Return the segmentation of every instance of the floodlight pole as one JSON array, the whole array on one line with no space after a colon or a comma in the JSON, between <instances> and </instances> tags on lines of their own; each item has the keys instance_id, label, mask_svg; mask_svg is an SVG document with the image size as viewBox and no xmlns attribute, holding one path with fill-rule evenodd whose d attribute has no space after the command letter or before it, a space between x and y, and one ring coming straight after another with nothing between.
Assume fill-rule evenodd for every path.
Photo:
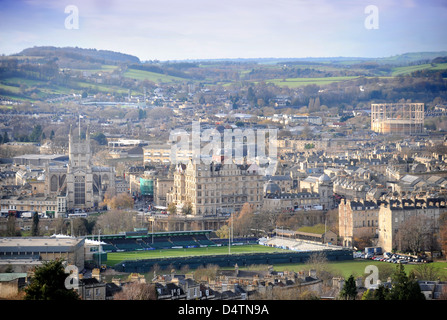
<instances>
[{"instance_id":1,"label":"floodlight pole","mask_svg":"<svg viewBox=\"0 0 447 320\"><path fill-rule=\"evenodd\" d=\"M229 233L228 237L229 241L229 254L231 254L231 234L232 218L232 213L230 210L230 222Z\"/></svg>"},{"instance_id":2,"label":"floodlight pole","mask_svg":"<svg viewBox=\"0 0 447 320\"><path fill-rule=\"evenodd\" d=\"M101 229L99 229L98 242L98 251L99 261L98 259L99 263L99 268L101 268L101 244L100 237Z\"/></svg>"}]
</instances>

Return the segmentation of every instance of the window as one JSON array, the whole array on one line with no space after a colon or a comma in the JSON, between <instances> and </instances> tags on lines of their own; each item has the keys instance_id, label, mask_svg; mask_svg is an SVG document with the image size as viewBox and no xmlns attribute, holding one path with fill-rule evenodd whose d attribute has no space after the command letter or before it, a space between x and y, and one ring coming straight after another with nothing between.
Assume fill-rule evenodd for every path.
<instances>
[{"instance_id":1,"label":"window","mask_svg":"<svg viewBox=\"0 0 447 320\"><path fill-rule=\"evenodd\" d=\"M75 189L74 200L75 205L84 205L85 203L85 177L83 176L75 176L75 181L74 185Z\"/></svg>"},{"instance_id":2,"label":"window","mask_svg":"<svg viewBox=\"0 0 447 320\"><path fill-rule=\"evenodd\" d=\"M53 192L57 191L58 187L58 177L55 175L53 175L50 180L50 191Z\"/></svg>"}]
</instances>

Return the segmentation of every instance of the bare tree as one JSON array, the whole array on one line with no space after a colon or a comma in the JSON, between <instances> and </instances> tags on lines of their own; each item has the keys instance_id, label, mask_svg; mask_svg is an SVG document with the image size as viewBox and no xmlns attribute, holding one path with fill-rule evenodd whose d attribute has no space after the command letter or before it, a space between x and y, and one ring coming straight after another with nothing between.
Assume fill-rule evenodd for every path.
<instances>
[{"instance_id":1,"label":"bare tree","mask_svg":"<svg viewBox=\"0 0 447 320\"><path fill-rule=\"evenodd\" d=\"M111 197L109 193L106 193L103 201L102 205L107 205L108 208L113 209L120 209L133 208L134 202L133 198L127 193L120 193Z\"/></svg>"},{"instance_id":2,"label":"bare tree","mask_svg":"<svg viewBox=\"0 0 447 320\"><path fill-rule=\"evenodd\" d=\"M114 300L156 300L157 298L154 284L150 284L135 282L131 283L123 286L123 290L115 294L113 297Z\"/></svg>"},{"instance_id":3,"label":"bare tree","mask_svg":"<svg viewBox=\"0 0 447 320\"><path fill-rule=\"evenodd\" d=\"M414 215L405 220L400 226L398 232L398 246L401 250L405 251L407 250L415 254L425 249L429 249L430 243L430 233L433 233L433 226L431 222L431 219L425 216L418 216Z\"/></svg>"},{"instance_id":4,"label":"bare tree","mask_svg":"<svg viewBox=\"0 0 447 320\"><path fill-rule=\"evenodd\" d=\"M131 212L119 210L111 210L99 216L96 225L96 229L101 229L103 234L114 234L125 231L133 230L135 225L134 216Z\"/></svg>"},{"instance_id":5,"label":"bare tree","mask_svg":"<svg viewBox=\"0 0 447 320\"><path fill-rule=\"evenodd\" d=\"M439 268L436 267L432 264L418 264L412 271L417 277L418 279L422 280L435 281L439 279L440 275Z\"/></svg>"},{"instance_id":6,"label":"bare tree","mask_svg":"<svg viewBox=\"0 0 447 320\"><path fill-rule=\"evenodd\" d=\"M251 229L254 215L254 211L252 205L248 204L250 203L245 203L242 208L240 212L232 216L233 222L233 231L235 235L244 236L249 234Z\"/></svg>"},{"instance_id":7,"label":"bare tree","mask_svg":"<svg viewBox=\"0 0 447 320\"><path fill-rule=\"evenodd\" d=\"M441 248L444 252L444 254L446 257L447 260L447 213L443 213L440 217L439 220L439 230L440 228L439 235L439 240Z\"/></svg>"}]
</instances>

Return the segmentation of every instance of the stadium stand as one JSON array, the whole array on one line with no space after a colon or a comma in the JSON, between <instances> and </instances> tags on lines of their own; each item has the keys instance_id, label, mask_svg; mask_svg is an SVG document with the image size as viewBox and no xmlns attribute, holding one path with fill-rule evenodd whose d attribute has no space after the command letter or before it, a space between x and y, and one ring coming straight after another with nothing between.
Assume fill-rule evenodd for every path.
<instances>
[{"instance_id":1,"label":"stadium stand","mask_svg":"<svg viewBox=\"0 0 447 320\"><path fill-rule=\"evenodd\" d=\"M111 244L114 246L119 250L128 251L132 251L143 250L143 247L137 243L135 239L116 239L111 242Z\"/></svg>"},{"instance_id":2,"label":"stadium stand","mask_svg":"<svg viewBox=\"0 0 447 320\"><path fill-rule=\"evenodd\" d=\"M156 250L174 248L187 248L205 246L224 246L228 245L229 239L208 238L211 231L207 230L202 231L188 231L166 232L161 232L150 234L149 233L140 231L136 232L127 232L123 234L107 235L101 235L101 241L105 243L102 247L103 251L107 252L126 251ZM252 237L254 238L236 238L232 239L232 245L245 244L257 244L259 239ZM98 236L88 236L87 238L91 240L98 240Z\"/></svg>"},{"instance_id":3,"label":"stadium stand","mask_svg":"<svg viewBox=\"0 0 447 320\"><path fill-rule=\"evenodd\" d=\"M319 243L303 240L297 240L278 237L274 237L263 242L259 244L262 244L268 246L274 247L296 251L306 252L322 250L340 250L340 247L331 245L326 245Z\"/></svg>"},{"instance_id":4,"label":"stadium stand","mask_svg":"<svg viewBox=\"0 0 447 320\"><path fill-rule=\"evenodd\" d=\"M233 238L231 242L233 243L231 244L256 244L258 243L258 239L256 238ZM229 239L211 238L213 239L209 239L216 244L224 245L228 245Z\"/></svg>"},{"instance_id":5,"label":"stadium stand","mask_svg":"<svg viewBox=\"0 0 447 320\"><path fill-rule=\"evenodd\" d=\"M168 236L163 236L159 237L154 237L154 241L152 244L152 238L147 237L145 242L151 247L154 249L162 249L171 248L175 245L170 241Z\"/></svg>"},{"instance_id":6,"label":"stadium stand","mask_svg":"<svg viewBox=\"0 0 447 320\"><path fill-rule=\"evenodd\" d=\"M199 245L199 243L195 241L193 237L191 236L176 236L174 237L170 237L170 239L174 246L189 247L198 247Z\"/></svg>"},{"instance_id":7,"label":"stadium stand","mask_svg":"<svg viewBox=\"0 0 447 320\"><path fill-rule=\"evenodd\" d=\"M199 245L203 245L214 246L216 245L216 243L210 240L205 236L207 235L196 235L198 236L194 236L193 238Z\"/></svg>"}]
</instances>

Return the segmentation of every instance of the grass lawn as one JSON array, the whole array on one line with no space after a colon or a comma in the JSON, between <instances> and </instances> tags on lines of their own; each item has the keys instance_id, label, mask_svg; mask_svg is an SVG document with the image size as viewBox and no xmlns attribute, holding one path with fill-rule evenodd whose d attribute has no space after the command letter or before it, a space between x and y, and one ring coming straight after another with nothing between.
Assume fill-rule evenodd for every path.
<instances>
[{"instance_id":1,"label":"grass lawn","mask_svg":"<svg viewBox=\"0 0 447 320\"><path fill-rule=\"evenodd\" d=\"M126 252L115 252L107 254L107 260L105 263L109 268L120 262L126 260L153 259L158 259L172 257L196 256L228 254L229 250L227 246L219 247L194 248L180 249L170 249ZM347 278L351 275L356 277L369 275L371 273L365 273L365 268L369 265L374 265L378 267L379 271L389 275L396 269L397 265L381 261L358 259L353 260L339 261L332 261L328 262L328 268L330 272L336 276L340 276ZM241 246L231 246L231 254L261 253L285 251L282 249L259 245L241 245ZM293 271L297 272L309 269L309 265L305 263L294 263L292 264L282 264L274 265L275 271ZM447 262L434 262L430 264L438 269L441 279L447 280ZM418 265L412 264L406 264L404 267L407 274ZM250 267L242 267L243 270Z\"/></svg>"},{"instance_id":2,"label":"grass lawn","mask_svg":"<svg viewBox=\"0 0 447 320\"><path fill-rule=\"evenodd\" d=\"M398 264L394 264L381 261L365 260L360 259L358 260L341 261L333 262L329 262L329 268L335 273L347 278L351 275L355 277L365 275L365 270L366 266L370 265L374 265L378 267L380 272L381 268L395 270ZM290 264L278 265L273 268L278 271L283 271L285 270L298 272L299 271L308 268L304 263L299 264ZM432 265L439 269L440 276L447 280L447 262L435 262L430 265ZM405 264L404 267L407 274L418 265L414 264ZM367 273L368 276L371 273Z\"/></svg>"},{"instance_id":3,"label":"grass lawn","mask_svg":"<svg viewBox=\"0 0 447 320\"><path fill-rule=\"evenodd\" d=\"M220 247L192 248L182 249L174 249L154 250L144 251L122 252L107 253L107 266L112 266L122 261L126 260L149 259L157 259L171 257L197 256L210 255L219 255L228 254L229 249L227 246ZM261 245L244 245L240 246L231 246L231 254L254 253L259 252L259 253L284 251L284 249L275 248Z\"/></svg>"}]
</instances>

